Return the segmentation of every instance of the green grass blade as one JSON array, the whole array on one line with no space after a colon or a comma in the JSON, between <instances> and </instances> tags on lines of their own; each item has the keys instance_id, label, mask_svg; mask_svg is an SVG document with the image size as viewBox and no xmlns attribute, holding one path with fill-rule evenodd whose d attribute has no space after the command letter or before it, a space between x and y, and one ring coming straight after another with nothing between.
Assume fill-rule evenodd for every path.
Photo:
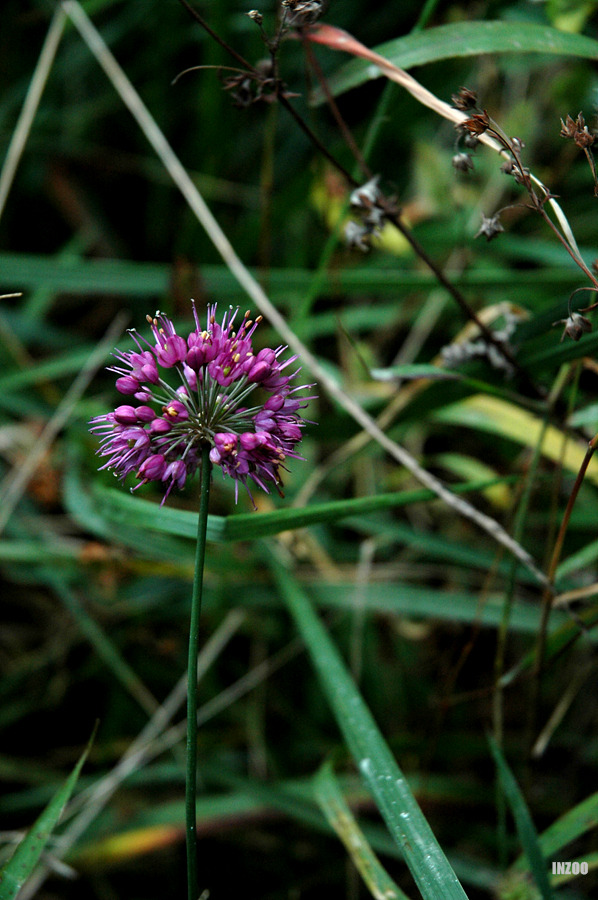
<instances>
[{"instance_id":1,"label":"green grass blade","mask_svg":"<svg viewBox=\"0 0 598 900\"><path fill-rule=\"evenodd\" d=\"M598 59L598 43L591 38L575 34L569 34L548 26L518 21L508 22L497 21L481 22L462 22L434 27L387 42L375 47L374 51L398 67L404 69L452 58L478 56L482 54L494 54L515 53L519 56L530 53L573 56L590 59ZM329 88L335 96L382 75L380 71L369 62L361 59L348 62L329 79ZM321 92L316 92L314 99L315 104L324 101Z\"/></svg>"},{"instance_id":2,"label":"green grass blade","mask_svg":"<svg viewBox=\"0 0 598 900\"><path fill-rule=\"evenodd\" d=\"M38 818L26 836L18 846L13 855L0 872L0 900L14 900L22 886L33 871L47 843L51 833L58 822L62 812L74 788L83 765L86 759L95 734L95 729L89 742L75 767L64 783Z\"/></svg>"},{"instance_id":3,"label":"green grass blade","mask_svg":"<svg viewBox=\"0 0 598 900\"><path fill-rule=\"evenodd\" d=\"M269 546L265 552L279 589L307 646L322 687L349 748L375 799L390 832L404 853L405 859L424 900L464 900L465 894L406 781L338 652L308 599L279 557L275 548Z\"/></svg>"},{"instance_id":4,"label":"green grass blade","mask_svg":"<svg viewBox=\"0 0 598 900\"><path fill-rule=\"evenodd\" d=\"M555 578L556 583L571 573L578 571L587 570L593 565L598 557L598 540L593 540L577 551L569 555L557 568Z\"/></svg>"},{"instance_id":5,"label":"green grass blade","mask_svg":"<svg viewBox=\"0 0 598 900\"><path fill-rule=\"evenodd\" d=\"M408 900L407 896L392 880L376 856L346 802L329 761L320 770L314 778L314 788L315 796L326 818L345 846L371 895L376 900Z\"/></svg>"},{"instance_id":6,"label":"green grass blade","mask_svg":"<svg viewBox=\"0 0 598 900\"><path fill-rule=\"evenodd\" d=\"M504 611L504 593L488 594L481 604L478 597L466 591L448 590L398 580L391 583L373 583L364 588L361 598L364 609L376 614L412 617L423 620L474 623L479 626L495 628L500 625ZM320 607L347 610L350 596L355 589L355 583L344 580L339 582L314 584L309 587L312 595ZM517 600L513 605L509 625L513 632L536 635L540 626L541 612L538 607ZM556 609L551 615L549 631L551 635L561 626L571 624L566 611Z\"/></svg>"},{"instance_id":7,"label":"green grass blade","mask_svg":"<svg viewBox=\"0 0 598 900\"><path fill-rule=\"evenodd\" d=\"M170 291L172 278L172 265L165 263L74 257L64 259L62 254L50 255L12 252L0 254L0 269L6 289L49 290L53 292L74 292L86 295L114 293L127 297L146 297L153 303ZM337 295L351 290L376 292L382 296L394 298L399 293L435 283L434 277L422 270L404 270L398 283L393 269L369 265L364 267L339 269L324 274L322 288L323 292ZM490 267L463 272L448 269L446 275L457 285L491 288L524 287L562 286L563 290L576 284L576 269L566 265L566 257L562 257L562 265L551 264L549 270L535 269L531 272ZM274 268L269 271L269 285L272 294L287 308L294 294L302 296L309 287L313 275L307 268ZM202 280L207 294L217 294L220 302L242 302L243 295L235 279L224 266L206 264L202 269ZM343 312L344 325L358 321L365 325L376 323L376 310L372 307L348 309ZM325 320L328 333L338 327L338 318L332 313L320 313L309 322L309 329L320 329L318 323ZM259 276L258 269L249 269L254 276ZM554 255L555 251L551 246L549 253Z\"/></svg>"},{"instance_id":8,"label":"green grass blade","mask_svg":"<svg viewBox=\"0 0 598 900\"><path fill-rule=\"evenodd\" d=\"M545 861L535 828L525 800L514 776L509 767L501 750L490 735L489 739L491 751L498 771L499 780L514 818L517 831L530 871L543 900L554 900Z\"/></svg>"},{"instance_id":9,"label":"green grass blade","mask_svg":"<svg viewBox=\"0 0 598 900\"><path fill-rule=\"evenodd\" d=\"M436 495L427 489L381 494L374 496L321 503L302 508L284 508L266 513L240 513L225 517L210 516L208 524L208 540L215 542L243 540L266 537L290 530L318 524L340 521L354 515L362 515L387 509L394 509L416 503L435 499ZM133 496L125 491L112 489L97 484L92 487L91 501L101 515L101 521L124 522L131 531L136 528L184 537L194 538L194 530L196 526L196 513L167 506L160 506L156 503ZM480 491L498 483L509 483L503 479L492 479L466 483L453 487L454 493L466 493Z\"/></svg>"},{"instance_id":10,"label":"green grass blade","mask_svg":"<svg viewBox=\"0 0 598 900\"><path fill-rule=\"evenodd\" d=\"M598 792L588 797L561 816L539 836L539 843L546 859L556 858L556 854L569 844L591 829L598 827ZM519 870L526 866L525 856L520 856L512 868Z\"/></svg>"}]
</instances>

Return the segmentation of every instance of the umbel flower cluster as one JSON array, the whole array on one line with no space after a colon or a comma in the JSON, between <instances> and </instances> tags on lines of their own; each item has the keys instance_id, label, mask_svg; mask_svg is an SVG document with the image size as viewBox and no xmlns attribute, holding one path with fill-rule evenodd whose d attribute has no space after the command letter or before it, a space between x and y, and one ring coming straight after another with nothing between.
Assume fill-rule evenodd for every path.
<instances>
[{"instance_id":1,"label":"umbel flower cluster","mask_svg":"<svg viewBox=\"0 0 598 900\"><path fill-rule=\"evenodd\" d=\"M131 330L137 349L113 354L120 364L108 369L117 374L116 387L130 401L91 421L91 430L101 434L100 455L108 458L101 469L111 469L122 481L133 472L142 485L152 481L165 485L164 501L175 486L180 489L201 465L202 447L210 445L210 461L235 480L235 498L240 481L249 491L248 479L267 492L272 484L281 492L281 469L287 457L301 458L294 449L302 436L304 421L298 413L309 398L295 398L296 392L307 386L291 387L291 381L297 373L285 374L296 357L280 361L285 346L253 352L252 338L262 316L252 322L247 311L236 331L233 326L239 310L228 309L220 324L216 320L217 305L208 308L205 330L201 325L193 303L195 329L185 338L177 334L171 320L161 313L148 318L154 341L150 343Z\"/></svg>"}]
</instances>

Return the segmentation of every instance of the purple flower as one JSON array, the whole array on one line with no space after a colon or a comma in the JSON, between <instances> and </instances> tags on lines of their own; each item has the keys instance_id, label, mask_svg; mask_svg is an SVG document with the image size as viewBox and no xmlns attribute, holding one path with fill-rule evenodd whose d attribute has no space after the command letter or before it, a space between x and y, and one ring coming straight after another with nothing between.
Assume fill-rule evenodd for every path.
<instances>
[{"instance_id":1,"label":"purple flower","mask_svg":"<svg viewBox=\"0 0 598 900\"><path fill-rule=\"evenodd\" d=\"M206 327L202 329L195 306L192 302L196 329L185 338L177 334L172 321L160 313L148 319L153 337L152 343L131 332L137 350L115 352L118 365L109 368L117 375L116 386L127 402L91 421L91 430L101 434L100 456L107 458L101 469L111 469L122 481L133 472L142 484L153 481L165 484L163 503L174 486L180 489L201 465L202 447L210 445L210 461L235 480L235 499L241 481L253 501L248 485L249 479L265 491L273 484L281 494L281 469L287 457L300 458L295 449L305 422L298 413L310 398L295 398L296 392L308 386L294 387L290 383L299 370L289 375L286 370L297 357L280 361L285 346L253 353L252 338L262 316L252 322L246 312L237 330L232 330L239 310L227 310L220 325L216 320L216 305L208 307Z\"/></svg>"}]
</instances>

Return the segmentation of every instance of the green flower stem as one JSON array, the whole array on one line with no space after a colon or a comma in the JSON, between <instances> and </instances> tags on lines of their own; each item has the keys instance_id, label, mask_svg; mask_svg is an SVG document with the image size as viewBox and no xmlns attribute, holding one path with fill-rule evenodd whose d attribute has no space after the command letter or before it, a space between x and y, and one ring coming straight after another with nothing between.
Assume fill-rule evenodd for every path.
<instances>
[{"instance_id":1,"label":"green flower stem","mask_svg":"<svg viewBox=\"0 0 598 900\"><path fill-rule=\"evenodd\" d=\"M188 889L188 900L197 900L199 894L197 864L196 823L197 761L197 666L199 631L202 595L211 470L211 463L209 457L210 445L206 443L202 448L201 485L194 579L191 607L188 660L187 719L186 768L186 838Z\"/></svg>"}]
</instances>

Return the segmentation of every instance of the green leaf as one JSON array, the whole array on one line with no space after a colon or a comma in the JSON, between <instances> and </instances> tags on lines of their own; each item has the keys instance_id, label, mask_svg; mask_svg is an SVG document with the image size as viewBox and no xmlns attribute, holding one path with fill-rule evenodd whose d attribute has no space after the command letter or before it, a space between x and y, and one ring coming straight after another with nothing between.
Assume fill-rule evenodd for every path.
<instances>
[{"instance_id":1,"label":"green leaf","mask_svg":"<svg viewBox=\"0 0 598 900\"><path fill-rule=\"evenodd\" d=\"M95 728L88 744L75 767L64 783L38 818L26 836L18 846L13 855L0 872L0 900L13 900L34 869L47 843L51 833L58 822L64 808L74 788L95 736Z\"/></svg>"},{"instance_id":2,"label":"green leaf","mask_svg":"<svg viewBox=\"0 0 598 900\"><path fill-rule=\"evenodd\" d=\"M463 22L444 25L407 35L374 47L374 51L399 68L406 69L447 59L492 54L515 53L519 55L534 53L579 57L594 60L598 59L598 43L591 38L575 34L567 34L549 26L520 22L491 21L487 22ZM382 73L378 67L365 60L355 59L345 65L329 78L329 88L334 95L339 95L372 79L380 77ZM320 91L315 93L314 103L322 103L324 98Z\"/></svg>"},{"instance_id":3,"label":"green leaf","mask_svg":"<svg viewBox=\"0 0 598 900\"><path fill-rule=\"evenodd\" d=\"M368 708L356 687L338 651L314 610L310 601L279 557L277 549L268 544L266 555L279 589L307 646L322 687L352 755L370 789L391 834L403 852L405 859L424 900L462 900L467 896L442 850Z\"/></svg>"},{"instance_id":4,"label":"green leaf","mask_svg":"<svg viewBox=\"0 0 598 900\"><path fill-rule=\"evenodd\" d=\"M489 739L491 751L496 764L500 783L508 802L515 821L517 832L532 875L543 900L553 900L553 895L547 871L546 863L539 843L538 836L522 793L513 774L510 769L502 752L494 740L490 735Z\"/></svg>"}]
</instances>

